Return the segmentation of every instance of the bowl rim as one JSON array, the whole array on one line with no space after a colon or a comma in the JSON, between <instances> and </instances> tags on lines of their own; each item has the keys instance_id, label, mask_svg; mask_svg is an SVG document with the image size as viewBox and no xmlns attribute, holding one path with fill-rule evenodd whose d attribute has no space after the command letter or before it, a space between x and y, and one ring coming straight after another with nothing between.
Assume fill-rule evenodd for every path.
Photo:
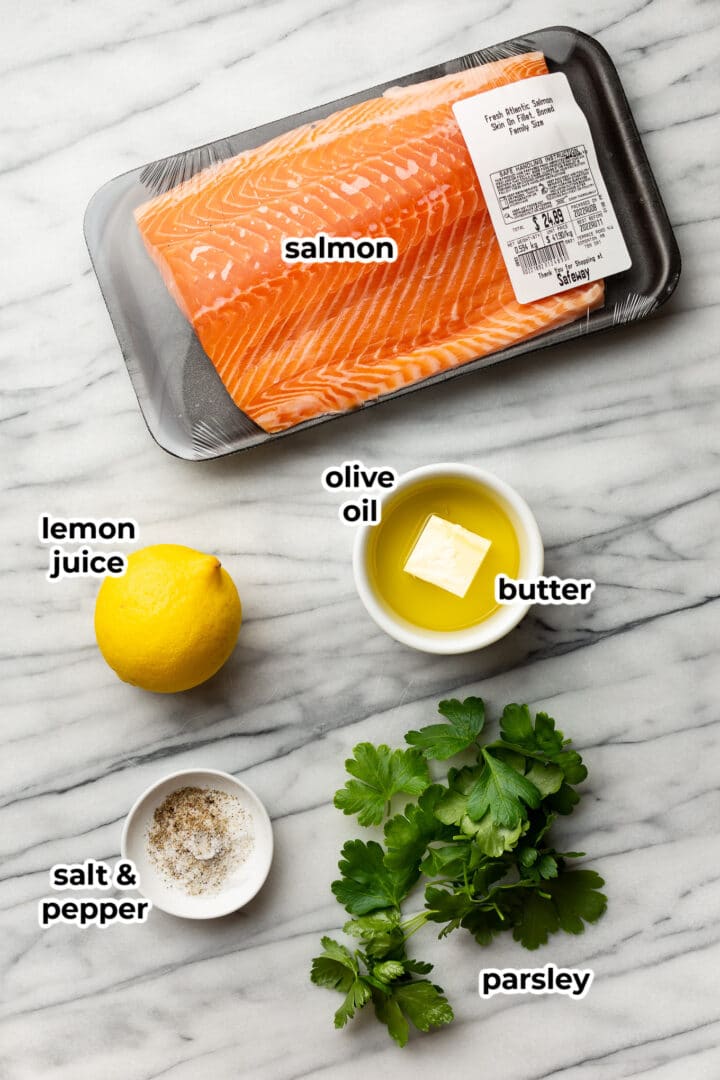
<instances>
[{"instance_id":1,"label":"bowl rim","mask_svg":"<svg viewBox=\"0 0 720 1080\"><path fill-rule=\"evenodd\" d=\"M357 528L353 550L353 570L356 588L365 609L378 626L397 641L420 651L442 655L457 655L485 648L507 635L525 616L533 604L525 601L507 605L476 625L455 631L434 631L413 625L395 613L379 599L372 585L367 566L367 554L374 525L362 525ZM524 556L528 563L518 576L526 578L542 575L544 566L544 546L537 522L527 502L511 485L486 469L462 463L442 462L415 468L401 475L393 489L380 496L381 511L402 492L429 478L446 476L451 479L466 479L486 488L510 508L521 524L524 536L518 535L521 551L521 565Z\"/></svg>"},{"instance_id":2,"label":"bowl rim","mask_svg":"<svg viewBox=\"0 0 720 1080\"><path fill-rule=\"evenodd\" d=\"M267 843L263 845L265 858L253 892L240 903L230 902L226 908L211 911L183 912L171 909L143 891L142 882L137 886L138 890L144 898L150 900L154 908L174 917L195 920L205 920L224 917L244 907L254 899L265 884L272 865L274 853L274 837L272 821L264 804L254 789L230 773L209 767L202 766L176 770L162 777L147 787L136 799L128 811L122 829L120 841L121 859L129 859L128 848L128 838L133 821L146 800L160 787L179 778L190 776L205 776L209 778L222 778L248 795L259 815L268 838ZM214 896L208 900L218 898Z\"/></svg>"}]
</instances>

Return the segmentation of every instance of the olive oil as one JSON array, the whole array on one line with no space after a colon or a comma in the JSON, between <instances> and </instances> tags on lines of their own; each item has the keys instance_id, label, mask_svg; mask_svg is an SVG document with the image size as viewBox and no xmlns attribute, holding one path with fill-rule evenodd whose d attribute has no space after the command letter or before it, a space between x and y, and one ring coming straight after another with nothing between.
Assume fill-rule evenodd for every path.
<instances>
[{"instance_id":1,"label":"olive oil","mask_svg":"<svg viewBox=\"0 0 720 1080\"><path fill-rule=\"evenodd\" d=\"M399 493L385 504L381 523L373 528L369 549L369 569L377 594L395 613L415 626L436 631L456 631L475 625L487 618L499 607L495 599L495 576L500 573L517 578L520 558L518 539L509 517L494 494L477 483L455 478L433 477ZM425 582L405 571L404 566L428 519L433 513L490 540L491 546L465 596L461 598L436 585Z\"/></svg>"}]
</instances>

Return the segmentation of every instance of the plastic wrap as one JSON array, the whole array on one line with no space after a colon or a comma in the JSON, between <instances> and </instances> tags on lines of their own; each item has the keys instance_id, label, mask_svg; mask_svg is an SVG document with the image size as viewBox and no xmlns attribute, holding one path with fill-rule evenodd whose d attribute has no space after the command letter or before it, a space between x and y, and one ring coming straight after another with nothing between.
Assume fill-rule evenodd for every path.
<instances>
[{"instance_id":1,"label":"plastic wrap","mask_svg":"<svg viewBox=\"0 0 720 1080\"><path fill-rule=\"evenodd\" d=\"M521 353L646 316L669 297L681 271L678 250L616 72L600 44L569 28L552 28L524 36L122 175L99 189L87 209L85 228L89 251L148 427L159 444L179 457L201 459L231 453ZM563 74L590 130L607 194L626 249L628 269L586 281L567 278L561 291L523 304L518 301L517 269L531 260L569 258L563 242L593 221L581 186L556 177L547 200L524 204L525 221L536 207L535 229L546 229L532 251L518 256L501 247L466 140L453 110L457 102L526 80L528 87L547 72ZM531 197L519 188L530 177L542 192L546 157L537 157L512 189L498 187L495 211L513 222L513 200ZM315 240L310 258L296 259L301 243ZM530 125L543 108L517 116Z\"/></svg>"}]
</instances>

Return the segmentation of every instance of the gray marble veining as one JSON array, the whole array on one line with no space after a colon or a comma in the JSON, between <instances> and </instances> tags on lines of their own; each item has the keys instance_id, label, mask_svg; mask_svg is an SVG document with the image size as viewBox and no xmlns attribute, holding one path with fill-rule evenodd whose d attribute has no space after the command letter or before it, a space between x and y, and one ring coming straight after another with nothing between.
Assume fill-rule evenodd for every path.
<instances>
[{"instance_id":1,"label":"gray marble veining","mask_svg":"<svg viewBox=\"0 0 720 1080\"><path fill-rule=\"evenodd\" d=\"M720 801L717 690L718 284L720 277L718 7L702 0L610 0L598 7L557 0L438 4L433 0L281 0L94 3L2 4L0 171L4 240L0 276L0 354L2 358L2 668L0 899L3 966L0 1061L2 1080L197 1080L393 1077L485 1075L495 1080L716 1080L720 1073ZM597 34L618 66L683 252L681 287L659 319L506 364L233 459L193 465L162 454L147 435L90 267L80 225L88 197L111 175L158 157L537 27L563 23ZM431 960L457 1011L453 1027L399 1050L365 1017L344 1033L332 1030L333 996L308 984L308 967L322 933L340 928L344 916L329 891L340 845L353 828L330 804L345 757L359 739L392 739L431 719L440 696L478 692L495 707L518 698L551 711L585 754L592 774L581 809L561 827L568 845L586 850L607 881L609 914L580 938L558 937L535 959L596 970L587 998L477 998L478 968L523 964L528 955L502 939L483 952L460 936L438 944L427 930L417 952ZM390 641L367 619L353 590L349 531L336 522L336 500L319 485L323 467L355 457L404 470L426 462L457 459L484 465L517 486L535 509L546 543L548 572L595 577L599 585L589 608L541 609L505 641L482 653L458 658L424 657ZM243 912L215 924L187 924L155 912L144 928L39 930L35 909L53 862L117 857L122 820L137 793L165 773L191 764L234 771L258 791L274 818L277 857L265 891ZM219 553L240 586L247 618L234 659L212 684L176 699L145 695L115 680L96 652L92 629L95 583L85 580L48 586L35 528L40 514L132 515L141 523L141 542L178 541Z\"/></svg>"}]
</instances>

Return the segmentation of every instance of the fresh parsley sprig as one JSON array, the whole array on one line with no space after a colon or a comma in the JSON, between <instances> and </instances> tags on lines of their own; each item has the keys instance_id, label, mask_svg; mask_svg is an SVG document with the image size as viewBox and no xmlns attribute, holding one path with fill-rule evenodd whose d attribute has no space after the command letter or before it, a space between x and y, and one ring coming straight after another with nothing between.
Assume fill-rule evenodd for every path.
<instances>
[{"instance_id":1,"label":"fresh parsley sprig","mask_svg":"<svg viewBox=\"0 0 720 1080\"><path fill-rule=\"evenodd\" d=\"M384 843L354 839L345 843L332 893L353 917L343 931L358 943L353 951L330 938L323 938L323 953L312 962L311 980L345 995L335 1017L335 1025L342 1028L357 1010L372 1002L376 1015L399 1045L406 1045L411 1024L423 1032L450 1022L454 1014L441 989L425 978L432 965L407 958L407 940L428 922L438 924L441 939L459 928L468 931L480 945L488 945L496 934L507 930L525 947L534 951L559 930L577 935L602 916L606 907L602 878L595 871L571 867L582 852L559 852L549 845L548 834L558 814L569 814L580 799L575 787L587 777L587 769L551 717L541 711L533 718L527 705L508 704L501 717L499 739L481 744L486 708L479 697L440 702L439 713L446 720L406 734L407 750L361 742L345 765L351 778L335 795L335 805L346 814L356 814L360 825L380 825L385 817ZM424 879L424 909L403 920L402 905L420 879ZM444 782L432 782L427 760L443 762L462 754L466 763L448 769ZM393 798L401 793L418 799L393 815Z\"/></svg>"},{"instance_id":2,"label":"fresh parsley sprig","mask_svg":"<svg viewBox=\"0 0 720 1080\"><path fill-rule=\"evenodd\" d=\"M365 948L352 951L329 937L322 937L323 953L312 961L311 978L315 984L340 991L345 996L334 1017L335 1028L343 1027L357 1010L372 1001L377 1019L386 1025L392 1038L402 1047L407 1043L410 1023L423 1032L453 1021L453 1012L441 988L423 978L418 979L413 976L429 974L433 965L410 959L406 956L402 928L389 917L377 919L375 924L358 920L345 926L347 932L360 939Z\"/></svg>"}]
</instances>

